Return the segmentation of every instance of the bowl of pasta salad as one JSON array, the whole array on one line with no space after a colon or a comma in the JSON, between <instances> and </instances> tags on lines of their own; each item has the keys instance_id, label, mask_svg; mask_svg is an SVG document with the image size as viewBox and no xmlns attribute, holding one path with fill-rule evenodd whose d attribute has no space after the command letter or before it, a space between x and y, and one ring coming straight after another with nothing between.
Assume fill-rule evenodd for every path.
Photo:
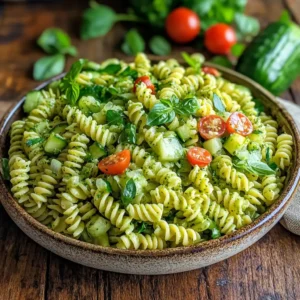
<instances>
[{"instance_id":1,"label":"bowl of pasta salad","mask_svg":"<svg viewBox=\"0 0 300 300\"><path fill-rule=\"evenodd\" d=\"M15 223L30 237L45 248L72 261L92 267L116 272L138 274L163 274L181 272L203 267L227 258L247 248L269 231L281 217L292 199L300 177L299 133L292 118L270 93L251 80L231 70L205 62L201 54L186 56L186 64L171 58L163 60L151 59L141 52L129 63L114 58L98 63L83 59L76 61L67 73L51 80L30 92L13 107L2 120L0 154L4 166L0 183L2 204Z\"/></svg>"}]
</instances>

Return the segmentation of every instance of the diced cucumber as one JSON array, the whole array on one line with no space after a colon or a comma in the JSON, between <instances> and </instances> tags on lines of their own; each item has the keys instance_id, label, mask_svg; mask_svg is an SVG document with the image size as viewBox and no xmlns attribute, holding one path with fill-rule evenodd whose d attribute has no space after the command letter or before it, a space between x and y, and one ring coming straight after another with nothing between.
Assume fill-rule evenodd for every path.
<instances>
[{"instance_id":1,"label":"diced cucumber","mask_svg":"<svg viewBox=\"0 0 300 300\"><path fill-rule=\"evenodd\" d=\"M178 139L174 136L169 136L171 137L165 137L161 139L153 149L159 157L159 159L163 162L175 162L182 158L184 154L184 150Z\"/></svg>"},{"instance_id":2,"label":"diced cucumber","mask_svg":"<svg viewBox=\"0 0 300 300\"><path fill-rule=\"evenodd\" d=\"M104 156L107 156L107 152L103 146L97 142L95 142L89 147L89 151L93 159L98 159Z\"/></svg>"},{"instance_id":3,"label":"diced cucumber","mask_svg":"<svg viewBox=\"0 0 300 300\"><path fill-rule=\"evenodd\" d=\"M37 123L34 127L35 133L36 131L39 135L44 136L44 134L46 134L49 130L49 123L46 119L45 121L43 121L39 123Z\"/></svg>"},{"instance_id":4,"label":"diced cucumber","mask_svg":"<svg viewBox=\"0 0 300 300\"><path fill-rule=\"evenodd\" d=\"M232 155L233 155L245 145L246 139L245 137L236 133L234 133L230 135L224 144L224 148Z\"/></svg>"},{"instance_id":5,"label":"diced cucumber","mask_svg":"<svg viewBox=\"0 0 300 300\"><path fill-rule=\"evenodd\" d=\"M80 108L84 114L89 115L99 112L101 109L100 103L93 97L91 96L82 96L78 102L79 109Z\"/></svg>"},{"instance_id":6,"label":"diced cucumber","mask_svg":"<svg viewBox=\"0 0 300 300\"><path fill-rule=\"evenodd\" d=\"M58 134L56 133L51 133L46 142L44 146L44 149L47 153L56 155L57 154L67 146L67 140Z\"/></svg>"},{"instance_id":7,"label":"diced cucumber","mask_svg":"<svg viewBox=\"0 0 300 300\"><path fill-rule=\"evenodd\" d=\"M51 162L50 167L53 173L58 174L60 173L62 167L62 163L56 159L52 159Z\"/></svg>"},{"instance_id":8,"label":"diced cucumber","mask_svg":"<svg viewBox=\"0 0 300 300\"><path fill-rule=\"evenodd\" d=\"M109 221L104 218L100 216L93 216L90 221L86 224L87 231L88 233L92 238L96 238L104 234L109 230L111 226Z\"/></svg>"},{"instance_id":9,"label":"diced cucumber","mask_svg":"<svg viewBox=\"0 0 300 300\"><path fill-rule=\"evenodd\" d=\"M68 125L68 123L67 122L63 122L58 124L52 128L51 133L59 133L57 134L63 133Z\"/></svg>"},{"instance_id":10,"label":"diced cucumber","mask_svg":"<svg viewBox=\"0 0 300 300\"><path fill-rule=\"evenodd\" d=\"M254 142L263 143L263 142L265 138L263 132L258 130L253 131L250 135L247 136L250 140Z\"/></svg>"},{"instance_id":11,"label":"diced cucumber","mask_svg":"<svg viewBox=\"0 0 300 300\"><path fill-rule=\"evenodd\" d=\"M99 245L105 247L109 247L110 245L109 238L107 233L105 233L95 238L93 242L94 244Z\"/></svg>"},{"instance_id":12,"label":"diced cucumber","mask_svg":"<svg viewBox=\"0 0 300 300\"><path fill-rule=\"evenodd\" d=\"M181 126L176 129L176 131L178 135L181 139L184 142L191 138L191 132L190 127L186 124L185 124Z\"/></svg>"},{"instance_id":13,"label":"diced cucumber","mask_svg":"<svg viewBox=\"0 0 300 300\"><path fill-rule=\"evenodd\" d=\"M23 107L25 113L29 113L38 106L42 99L43 99L42 95L40 91L30 91L26 96L25 101Z\"/></svg>"},{"instance_id":14,"label":"diced cucumber","mask_svg":"<svg viewBox=\"0 0 300 300\"><path fill-rule=\"evenodd\" d=\"M108 193L112 192L112 190L111 186L109 182L101 178L98 178L96 181L96 185L98 190L101 191L106 192L110 192Z\"/></svg>"},{"instance_id":15,"label":"diced cucumber","mask_svg":"<svg viewBox=\"0 0 300 300\"><path fill-rule=\"evenodd\" d=\"M203 143L203 147L210 152L210 154L214 156L215 155L221 150L223 146L222 144L222 140L219 138L214 138L209 140L208 140Z\"/></svg>"}]
</instances>

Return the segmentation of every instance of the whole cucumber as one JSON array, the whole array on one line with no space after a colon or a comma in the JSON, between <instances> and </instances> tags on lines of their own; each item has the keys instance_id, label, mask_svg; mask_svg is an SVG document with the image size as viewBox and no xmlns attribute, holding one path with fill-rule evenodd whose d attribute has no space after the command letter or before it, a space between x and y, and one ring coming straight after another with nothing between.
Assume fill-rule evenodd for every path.
<instances>
[{"instance_id":1,"label":"whole cucumber","mask_svg":"<svg viewBox=\"0 0 300 300\"><path fill-rule=\"evenodd\" d=\"M240 58L237 65L236 70L241 73L251 78L263 86L275 95L279 95L288 88L300 73L300 28L292 22L287 22L279 21L271 24L256 37L246 49Z\"/></svg>"}]
</instances>

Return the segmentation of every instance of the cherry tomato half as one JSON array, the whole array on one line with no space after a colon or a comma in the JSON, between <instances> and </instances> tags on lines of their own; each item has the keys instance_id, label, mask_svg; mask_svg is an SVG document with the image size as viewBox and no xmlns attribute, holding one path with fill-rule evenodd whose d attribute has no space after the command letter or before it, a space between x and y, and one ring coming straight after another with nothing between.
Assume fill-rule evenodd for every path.
<instances>
[{"instance_id":1,"label":"cherry tomato half","mask_svg":"<svg viewBox=\"0 0 300 300\"><path fill-rule=\"evenodd\" d=\"M210 51L215 54L223 54L225 55L229 53L231 48L236 42L237 40L235 32L233 28L226 24L219 23L219 24L214 25L207 29L205 33L205 41L204 41L206 48Z\"/></svg>"},{"instance_id":2,"label":"cherry tomato half","mask_svg":"<svg viewBox=\"0 0 300 300\"><path fill-rule=\"evenodd\" d=\"M152 90L152 94L155 94L155 87L151 81L151 80L148 76L144 75L144 76L139 77L136 79L134 83L133 92L136 92L136 88L139 83L142 82L148 87L146 88L148 88Z\"/></svg>"},{"instance_id":3,"label":"cherry tomato half","mask_svg":"<svg viewBox=\"0 0 300 300\"><path fill-rule=\"evenodd\" d=\"M216 69L212 67L203 67L202 70L204 73L214 75L212 76L218 77L220 76L220 72Z\"/></svg>"},{"instance_id":4,"label":"cherry tomato half","mask_svg":"<svg viewBox=\"0 0 300 300\"><path fill-rule=\"evenodd\" d=\"M201 136L206 140L218 137L220 137L225 133L226 129L226 124L222 118L216 115L210 115L200 119L198 125L198 130Z\"/></svg>"},{"instance_id":5,"label":"cherry tomato half","mask_svg":"<svg viewBox=\"0 0 300 300\"><path fill-rule=\"evenodd\" d=\"M120 152L109 156L105 158L99 162L98 167L103 173L111 175L115 175L122 174L128 167L130 163L131 155L129 150L124 150Z\"/></svg>"},{"instance_id":6,"label":"cherry tomato half","mask_svg":"<svg viewBox=\"0 0 300 300\"><path fill-rule=\"evenodd\" d=\"M212 161L212 157L211 155L206 149L198 147L193 147L189 149L187 153L187 158L190 164L194 166L197 165L200 167L204 167L208 165Z\"/></svg>"},{"instance_id":7,"label":"cherry tomato half","mask_svg":"<svg viewBox=\"0 0 300 300\"><path fill-rule=\"evenodd\" d=\"M196 38L200 31L200 20L195 12L187 8L183 7L179 7L171 12L168 16L166 20L165 26L167 33L174 42L181 43L186 43L190 42Z\"/></svg>"},{"instance_id":8,"label":"cherry tomato half","mask_svg":"<svg viewBox=\"0 0 300 300\"><path fill-rule=\"evenodd\" d=\"M228 132L231 133L237 133L243 136L246 136L252 133L253 129L253 127L251 121L243 114L239 112L233 112L229 117L226 123L226 127Z\"/></svg>"}]
</instances>

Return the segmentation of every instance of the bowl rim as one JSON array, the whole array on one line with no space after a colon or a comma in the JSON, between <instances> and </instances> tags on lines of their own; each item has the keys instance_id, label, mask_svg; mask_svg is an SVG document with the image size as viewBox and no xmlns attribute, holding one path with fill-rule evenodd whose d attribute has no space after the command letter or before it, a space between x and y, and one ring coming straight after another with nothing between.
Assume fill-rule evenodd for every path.
<instances>
[{"instance_id":1,"label":"bowl rim","mask_svg":"<svg viewBox=\"0 0 300 300\"><path fill-rule=\"evenodd\" d=\"M273 219L279 213L290 203L297 189L300 179L300 159L299 155L300 151L299 147L300 143L300 134L296 124L292 117L282 104L277 101L273 95L259 84L255 82L251 79L233 70L207 62L203 65L215 68L224 73L242 80L262 94L274 105L281 110L282 114L288 121L295 139L295 151L296 155L294 172L291 175L288 183L285 187L279 198L269 209L250 224L243 227L228 235L226 235L214 240L209 240L195 245L172 248L168 248L160 250L131 250L114 248L91 244L83 241L77 240L53 231L35 219L24 210L14 198L7 187L1 175L0 178L0 188L3 192L1 196L1 200L6 202L14 212L18 214L26 224L46 235L50 238L67 245L97 254L106 254L120 256L130 256L150 259L151 258L170 256L203 252L214 248L225 247L243 238ZM6 140L3 132L10 120L23 103L25 99L25 95L22 98L10 107L1 120L0 125L0 139L1 144ZM63 77L65 72L37 86L34 90L40 90L50 83ZM152 60L157 60L156 56L148 56ZM0 158L3 158L2 147L0 150ZM160 59L165 59L168 57L160 57Z\"/></svg>"}]
</instances>

